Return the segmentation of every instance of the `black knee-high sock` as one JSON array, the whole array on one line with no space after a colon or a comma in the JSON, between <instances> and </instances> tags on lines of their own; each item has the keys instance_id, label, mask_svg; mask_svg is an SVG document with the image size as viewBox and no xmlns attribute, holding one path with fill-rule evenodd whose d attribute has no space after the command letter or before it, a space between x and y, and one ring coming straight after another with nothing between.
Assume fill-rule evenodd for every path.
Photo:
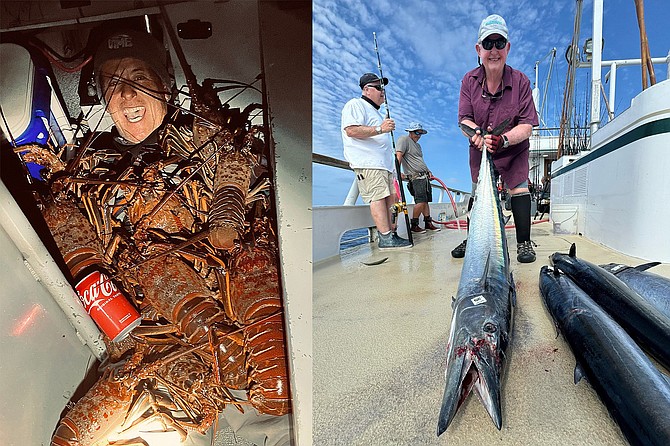
<instances>
[{"instance_id":1,"label":"black knee-high sock","mask_svg":"<svg viewBox=\"0 0 670 446\"><path fill-rule=\"evenodd\" d=\"M523 193L525 194L513 195L511 198L511 204L516 232L517 243L521 243L530 240L530 235L531 217L530 213L531 207L531 198L529 193Z\"/></svg>"}]
</instances>

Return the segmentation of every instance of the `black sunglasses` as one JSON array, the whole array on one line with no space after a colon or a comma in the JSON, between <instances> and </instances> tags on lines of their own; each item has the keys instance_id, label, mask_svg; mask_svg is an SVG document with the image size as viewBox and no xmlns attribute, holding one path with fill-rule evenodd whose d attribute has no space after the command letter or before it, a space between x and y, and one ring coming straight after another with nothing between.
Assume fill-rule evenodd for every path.
<instances>
[{"instance_id":1,"label":"black sunglasses","mask_svg":"<svg viewBox=\"0 0 670 446\"><path fill-rule=\"evenodd\" d=\"M412 132L416 135L420 135L419 136L423 134L421 131L414 131Z\"/></svg>"},{"instance_id":2,"label":"black sunglasses","mask_svg":"<svg viewBox=\"0 0 670 446\"><path fill-rule=\"evenodd\" d=\"M373 88L379 91L381 91L384 89L379 85L367 85L365 86Z\"/></svg>"},{"instance_id":3,"label":"black sunglasses","mask_svg":"<svg viewBox=\"0 0 670 446\"><path fill-rule=\"evenodd\" d=\"M507 39L503 37L500 38L495 40L485 39L482 41L482 45L483 49L488 51L492 49L495 44L496 49L501 50L505 47L507 43Z\"/></svg>"}]
</instances>

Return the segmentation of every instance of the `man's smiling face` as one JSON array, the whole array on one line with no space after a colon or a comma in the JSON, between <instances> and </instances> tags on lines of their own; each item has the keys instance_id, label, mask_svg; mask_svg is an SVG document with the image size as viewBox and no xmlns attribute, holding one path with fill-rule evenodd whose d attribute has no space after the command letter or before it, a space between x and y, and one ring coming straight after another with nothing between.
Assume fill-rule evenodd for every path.
<instances>
[{"instance_id":1,"label":"man's smiling face","mask_svg":"<svg viewBox=\"0 0 670 446\"><path fill-rule=\"evenodd\" d=\"M107 105L107 110L111 115L120 134L125 139L134 143L139 143L148 137L162 122L167 112L167 94L162 82L152 69L143 61L134 58L113 59L104 63L101 68L102 87Z\"/></svg>"}]
</instances>

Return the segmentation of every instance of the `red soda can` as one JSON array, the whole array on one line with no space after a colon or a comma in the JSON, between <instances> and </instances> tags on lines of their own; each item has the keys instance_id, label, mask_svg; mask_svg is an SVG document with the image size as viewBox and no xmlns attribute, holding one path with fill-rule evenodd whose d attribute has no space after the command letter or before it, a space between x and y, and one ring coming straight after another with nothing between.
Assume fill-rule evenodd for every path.
<instances>
[{"instance_id":1,"label":"red soda can","mask_svg":"<svg viewBox=\"0 0 670 446\"><path fill-rule=\"evenodd\" d=\"M141 318L138 312L105 274L96 270L84 277L76 286L77 293L87 312L103 332L114 342L122 340L136 327L141 323Z\"/></svg>"}]
</instances>

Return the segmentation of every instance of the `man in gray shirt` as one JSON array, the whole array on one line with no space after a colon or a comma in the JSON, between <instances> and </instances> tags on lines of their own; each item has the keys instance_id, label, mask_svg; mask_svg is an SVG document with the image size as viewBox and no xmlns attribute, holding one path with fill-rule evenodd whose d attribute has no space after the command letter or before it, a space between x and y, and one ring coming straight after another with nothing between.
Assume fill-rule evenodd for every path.
<instances>
[{"instance_id":1,"label":"man in gray shirt","mask_svg":"<svg viewBox=\"0 0 670 446\"><path fill-rule=\"evenodd\" d=\"M433 224L430 215L430 211L428 203L432 201L432 189L430 182L432 175L424 161L421 147L418 142L421 136L427 133L420 123L412 123L406 130L410 134L399 137L396 147L396 154L398 161L402 164L403 174L403 178L409 179L408 188L414 198L415 204L413 208L413 217L411 221L411 231L414 233L424 233L428 230L433 231L441 230ZM425 229L419 227L419 217L423 214Z\"/></svg>"}]
</instances>

